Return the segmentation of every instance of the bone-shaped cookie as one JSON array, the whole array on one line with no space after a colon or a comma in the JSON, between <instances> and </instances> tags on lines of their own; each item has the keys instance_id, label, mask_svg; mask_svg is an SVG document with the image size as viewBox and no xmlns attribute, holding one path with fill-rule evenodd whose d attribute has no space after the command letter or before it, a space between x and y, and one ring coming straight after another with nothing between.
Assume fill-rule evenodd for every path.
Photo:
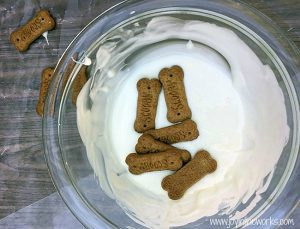
<instances>
[{"instance_id":1,"label":"bone-shaped cookie","mask_svg":"<svg viewBox=\"0 0 300 229\"><path fill-rule=\"evenodd\" d=\"M184 163L188 162L191 158L191 156L189 152L188 151L179 149L175 147L159 141L154 139L151 135L145 134L144 134L138 139L138 143L137 143L135 148L137 153L141 154L152 153L162 152L166 151L170 152L174 151L175 152L179 152L181 153L181 157Z\"/></svg>"},{"instance_id":2,"label":"bone-shaped cookie","mask_svg":"<svg viewBox=\"0 0 300 229\"><path fill-rule=\"evenodd\" d=\"M77 98L81 90L87 81L88 79L87 71L87 67L86 65L82 65L78 73L75 78L72 90L72 103L76 106Z\"/></svg>"},{"instance_id":3,"label":"bone-shaped cookie","mask_svg":"<svg viewBox=\"0 0 300 229\"><path fill-rule=\"evenodd\" d=\"M185 150L172 149L163 152L146 154L142 154L132 153L127 156L126 161L127 164L131 173L136 175L141 174L147 172L167 170L171 170L175 171L179 169L183 166L183 162L189 160L190 158L190 154L189 152Z\"/></svg>"},{"instance_id":4,"label":"bone-shaped cookie","mask_svg":"<svg viewBox=\"0 0 300 229\"><path fill-rule=\"evenodd\" d=\"M29 47L31 43L39 37L45 32L49 30L52 30L55 26L55 22L53 18L52 18L47 10L42 10L38 12L37 12L35 16L29 21L27 23L11 33L10 37L10 41L14 44L17 50L22 51L26 51Z\"/></svg>"},{"instance_id":5,"label":"bone-shaped cookie","mask_svg":"<svg viewBox=\"0 0 300 229\"><path fill-rule=\"evenodd\" d=\"M151 135L155 139L168 144L172 144L180 142L189 141L196 139L199 135L199 132L197 128L197 124L194 121L190 120L186 120L181 123L166 127L159 129L150 130L145 132L147 134Z\"/></svg>"},{"instance_id":6,"label":"bone-shaped cookie","mask_svg":"<svg viewBox=\"0 0 300 229\"><path fill-rule=\"evenodd\" d=\"M191 119L192 114L188 104L187 98L184 85L184 74L183 69L179 66L176 65L170 68L165 68L161 70L159 74L159 78L162 84L165 98L167 107L167 118L170 122L174 123L181 122L187 119Z\"/></svg>"},{"instance_id":7,"label":"bone-shaped cookie","mask_svg":"<svg viewBox=\"0 0 300 229\"><path fill-rule=\"evenodd\" d=\"M147 134L144 134L139 137L138 142L135 147L136 152L139 153L143 154L144 153L155 153L165 151L171 149L175 149L175 147L160 141L154 139L151 135Z\"/></svg>"},{"instance_id":8,"label":"bone-shaped cookie","mask_svg":"<svg viewBox=\"0 0 300 229\"><path fill-rule=\"evenodd\" d=\"M150 79L144 78L140 80L139 80L137 84L138 96L137 108L136 119L134 125L135 130L140 133L142 133L146 131L147 130L154 129L155 127L155 123L156 113L159 95L161 91L161 84L158 79Z\"/></svg>"},{"instance_id":9,"label":"bone-shaped cookie","mask_svg":"<svg viewBox=\"0 0 300 229\"><path fill-rule=\"evenodd\" d=\"M64 92L66 85L76 64L73 60L77 60L78 56L78 53L74 53L72 57L73 58L70 58L64 71L62 78L63 79L62 86L62 92Z\"/></svg>"},{"instance_id":10,"label":"bone-shaped cookie","mask_svg":"<svg viewBox=\"0 0 300 229\"><path fill-rule=\"evenodd\" d=\"M208 152L203 150L196 153L193 159L184 166L179 170L173 174L165 177L162 181L162 188L167 191L170 199L175 200L181 199L187 189L197 182L206 175L215 171L217 167L217 161L212 158Z\"/></svg>"},{"instance_id":11,"label":"bone-shaped cookie","mask_svg":"<svg viewBox=\"0 0 300 229\"><path fill-rule=\"evenodd\" d=\"M37 102L36 110L37 114L42 117L44 112L44 105L48 88L53 76L54 68L52 68L48 67L42 71L41 78L40 90L38 104Z\"/></svg>"}]
</instances>

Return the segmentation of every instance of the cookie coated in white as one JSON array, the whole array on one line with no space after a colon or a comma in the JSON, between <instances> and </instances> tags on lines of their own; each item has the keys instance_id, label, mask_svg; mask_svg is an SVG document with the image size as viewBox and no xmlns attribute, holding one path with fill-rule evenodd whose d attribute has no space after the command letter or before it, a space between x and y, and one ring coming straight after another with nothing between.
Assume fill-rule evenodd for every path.
<instances>
[{"instance_id":1,"label":"cookie coated in white","mask_svg":"<svg viewBox=\"0 0 300 229\"><path fill-rule=\"evenodd\" d=\"M127 39L128 48L117 55L112 55L114 46L101 47L97 54L95 72L111 62L121 58L148 44L158 43L140 52L121 69L112 69L106 72L106 80L96 74L84 87L77 100L77 120L79 131L86 148L89 161L99 179L101 188L122 206L130 216L134 215L136 221L150 228L166 228L188 224L201 218L219 213L229 214L241 203L246 203L251 196L255 196L246 209L230 217L237 218L244 216L254 208L262 193L267 187L266 177L270 179L276 164L289 137L289 131L283 94L272 71L268 65L264 65L254 53L234 32L216 25L199 21L186 21L171 17L158 17L149 22L143 33ZM215 172L205 177L190 188L180 200L174 201L169 199L166 192L161 188L161 181L170 171L153 172L140 175L129 174L125 160L126 156L133 152L139 135L133 128L136 113L137 99L136 82L143 77L157 78L161 68L179 65L184 69L184 81L187 97L192 113L192 118L198 125L200 136L194 141L175 144L179 148L187 149L193 156L199 149L206 149L217 161L218 167ZM157 111L156 128L172 125L166 120L166 106L163 93L161 93ZM173 38L172 42L156 43Z\"/></svg>"}]
</instances>

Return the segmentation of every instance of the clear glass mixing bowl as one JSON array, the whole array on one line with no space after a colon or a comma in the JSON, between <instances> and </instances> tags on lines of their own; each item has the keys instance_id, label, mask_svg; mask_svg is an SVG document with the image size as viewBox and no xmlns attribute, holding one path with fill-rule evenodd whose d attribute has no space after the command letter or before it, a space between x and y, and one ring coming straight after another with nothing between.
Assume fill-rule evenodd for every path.
<instances>
[{"instance_id":1,"label":"clear glass mixing bowl","mask_svg":"<svg viewBox=\"0 0 300 229\"><path fill-rule=\"evenodd\" d=\"M114 35L122 35L122 31L132 28L137 21L142 26L158 15L170 15L178 18L199 20L213 23L231 29L253 50L263 63L270 65L284 94L290 131L290 138L275 169L273 177L267 190L262 194L262 198L255 207L246 217L248 219L267 218L271 217L284 218L288 216L299 201L300 191L300 163L298 155L299 149L299 103L300 55L295 45L291 43L270 19L254 9L240 2L227 0L187 0L183 1L177 0L129 0L116 5L93 20L87 27L82 30L69 46L56 67L54 78L51 84L46 102L43 123L43 134L45 153L50 173L56 187L66 204L82 224L89 228L144 228L127 216L119 205L105 194L100 187L92 169L88 161L85 149L78 132L76 118L76 108L71 101L71 89L81 64L76 64L64 90L62 90L67 63L76 52L82 60L86 55L93 60L95 59L96 51ZM211 226L207 217L179 228L210 228ZM236 210L243 209L248 206L240 204ZM212 218L225 218L229 216L216 215ZM88 72L93 72L93 65L88 68ZM142 52L145 46L136 52ZM276 227L276 225L268 225L267 227Z\"/></svg>"}]
</instances>

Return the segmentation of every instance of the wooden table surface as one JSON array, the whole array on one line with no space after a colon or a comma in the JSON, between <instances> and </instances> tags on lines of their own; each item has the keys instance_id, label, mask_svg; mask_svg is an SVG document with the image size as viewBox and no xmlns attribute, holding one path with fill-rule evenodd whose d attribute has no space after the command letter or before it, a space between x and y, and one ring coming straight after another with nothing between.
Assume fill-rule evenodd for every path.
<instances>
[{"instance_id":1,"label":"wooden table surface","mask_svg":"<svg viewBox=\"0 0 300 229\"><path fill-rule=\"evenodd\" d=\"M40 74L43 68L50 66L54 66L68 44L74 37L89 21L118 0L75 0L51 1L45 0L19 1L1 0L0 6L0 112L0 228L84 228L68 210L57 193L51 181L43 155L41 122L41 118L36 115L35 108L39 92ZM38 39L26 53L18 53L9 42L9 35L14 29L27 21L35 12L42 8L49 9L57 21L57 28L49 34L49 47L43 38ZM296 44L300 49L300 0L248 0L246 2L257 8L275 21ZM300 206L291 216L296 226L288 228L300 228Z\"/></svg>"}]
</instances>

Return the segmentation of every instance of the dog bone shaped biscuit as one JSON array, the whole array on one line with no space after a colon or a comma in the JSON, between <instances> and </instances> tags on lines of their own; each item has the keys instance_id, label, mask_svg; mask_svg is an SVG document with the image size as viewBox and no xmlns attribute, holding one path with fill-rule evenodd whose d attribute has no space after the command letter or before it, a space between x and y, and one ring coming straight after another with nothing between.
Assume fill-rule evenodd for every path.
<instances>
[{"instance_id":1,"label":"dog bone shaped biscuit","mask_svg":"<svg viewBox=\"0 0 300 229\"><path fill-rule=\"evenodd\" d=\"M155 139L168 144L172 144L185 141L190 141L195 139L199 136L199 132L197 128L197 124L194 121L190 120L186 120L181 123L166 127L159 129L150 130L145 132L145 133L150 135Z\"/></svg>"},{"instance_id":2,"label":"dog bone shaped biscuit","mask_svg":"<svg viewBox=\"0 0 300 229\"><path fill-rule=\"evenodd\" d=\"M55 22L53 18L52 18L47 10L39 10L33 18L24 25L19 28L13 32L12 32L10 36L10 40L15 46L17 50L22 51L26 51L29 47L31 43L39 37L45 32L49 30L52 30L55 26Z\"/></svg>"},{"instance_id":3,"label":"dog bone shaped biscuit","mask_svg":"<svg viewBox=\"0 0 300 229\"><path fill-rule=\"evenodd\" d=\"M134 127L137 132L142 133L146 131L147 130L154 129L155 127L155 123L156 113L159 95L161 91L161 84L158 79L150 79L144 78L140 80L137 82L138 95L137 112Z\"/></svg>"},{"instance_id":4,"label":"dog bone shaped biscuit","mask_svg":"<svg viewBox=\"0 0 300 229\"><path fill-rule=\"evenodd\" d=\"M48 88L53 76L54 69L49 67L42 71L41 78L41 83L40 88L39 99L36 107L36 111L39 116L43 117L44 109L44 105Z\"/></svg>"},{"instance_id":5,"label":"dog bone shaped biscuit","mask_svg":"<svg viewBox=\"0 0 300 229\"><path fill-rule=\"evenodd\" d=\"M129 171L133 174L137 174L135 175L141 174L147 172L167 170L171 170L175 171L179 169L183 166L183 162L189 160L190 158L190 154L188 151L184 150L175 149L171 149L163 152L147 154L142 154L132 153L127 156L126 161L126 162L129 167Z\"/></svg>"},{"instance_id":6,"label":"dog bone shaped biscuit","mask_svg":"<svg viewBox=\"0 0 300 229\"><path fill-rule=\"evenodd\" d=\"M82 65L74 81L74 84L72 90L72 102L75 106L76 105L77 99L78 96L83 87L87 81L88 79L87 71L87 67L86 65Z\"/></svg>"},{"instance_id":7,"label":"dog bone shaped biscuit","mask_svg":"<svg viewBox=\"0 0 300 229\"><path fill-rule=\"evenodd\" d=\"M170 149L174 149L175 147L172 146L154 139L151 135L147 134L144 134L139 137L139 138L135 148L136 152L141 154L146 153L155 153L165 151Z\"/></svg>"},{"instance_id":8,"label":"dog bone shaped biscuit","mask_svg":"<svg viewBox=\"0 0 300 229\"><path fill-rule=\"evenodd\" d=\"M163 189L167 191L170 199L175 200L181 199L188 188L189 188L198 181L206 175L215 171L217 167L217 162L210 155L207 151L202 150L202 151L197 152L193 159L184 166L179 170L173 174L165 177L162 181L161 185Z\"/></svg>"},{"instance_id":9,"label":"dog bone shaped biscuit","mask_svg":"<svg viewBox=\"0 0 300 229\"><path fill-rule=\"evenodd\" d=\"M170 122L174 123L181 122L187 119L191 119L192 114L188 104L187 98L184 85L184 74L183 69L179 66L175 65L170 68L165 68L161 70L159 74L159 78L162 84L166 102L167 108L167 118Z\"/></svg>"}]
</instances>

